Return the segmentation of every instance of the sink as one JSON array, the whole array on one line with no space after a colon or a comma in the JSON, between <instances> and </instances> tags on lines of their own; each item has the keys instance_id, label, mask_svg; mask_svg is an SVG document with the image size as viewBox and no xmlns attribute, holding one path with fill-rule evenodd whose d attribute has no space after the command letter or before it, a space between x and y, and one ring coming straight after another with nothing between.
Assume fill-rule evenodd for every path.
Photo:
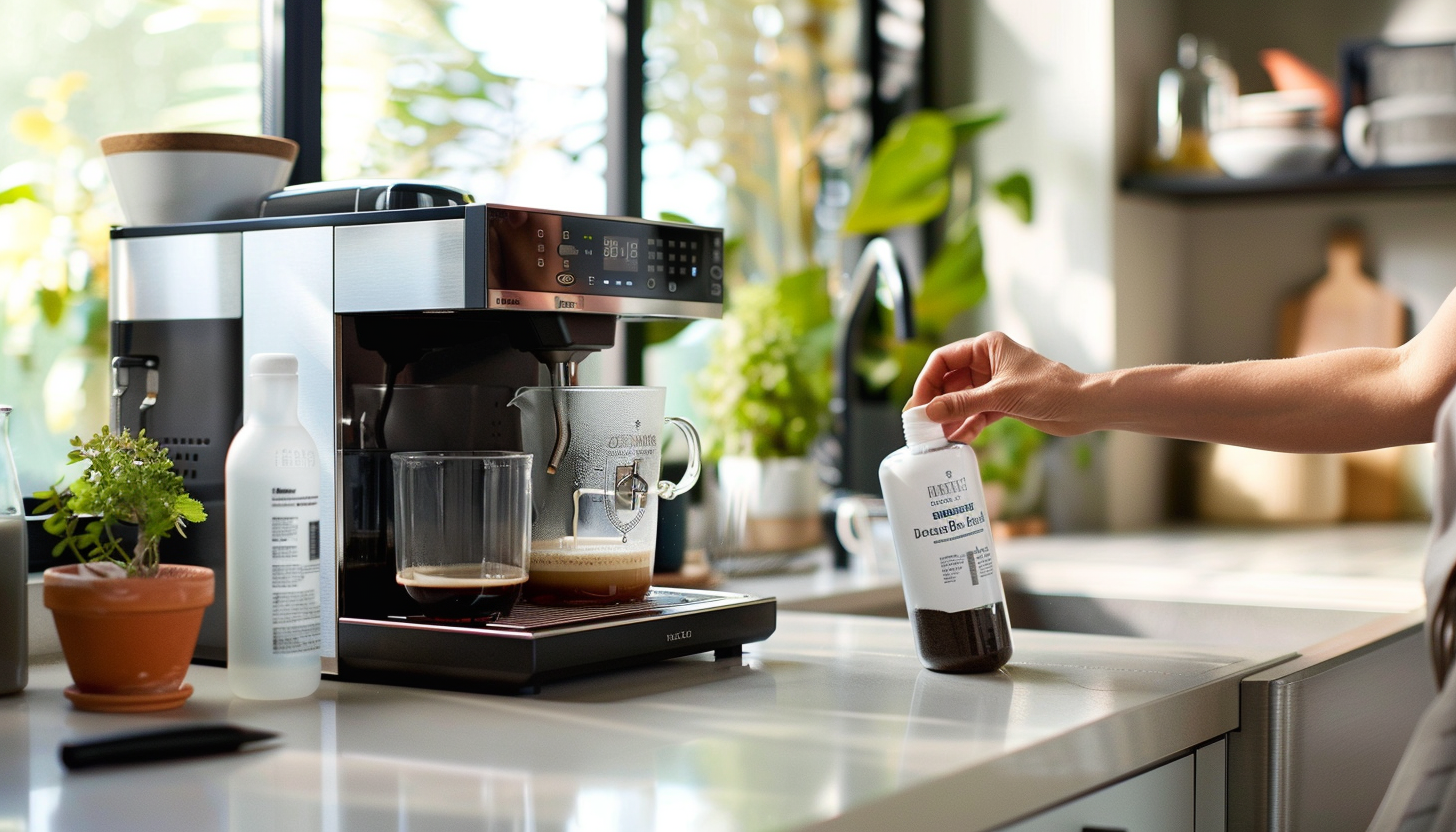
<instances>
[{"instance_id":1,"label":"sink","mask_svg":"<svg viewBox=\"0 0 1456 832\"><path fill-rule=\"evenodd\" d=\"M1254 645L1296 652L1388 616L1390 611L1288 607L1259 604L1241 604L1030 591L1015 575L1004 576L1009 616L1015 628L1123 636L1222 646Z\"/></svg>"}]
</instances>

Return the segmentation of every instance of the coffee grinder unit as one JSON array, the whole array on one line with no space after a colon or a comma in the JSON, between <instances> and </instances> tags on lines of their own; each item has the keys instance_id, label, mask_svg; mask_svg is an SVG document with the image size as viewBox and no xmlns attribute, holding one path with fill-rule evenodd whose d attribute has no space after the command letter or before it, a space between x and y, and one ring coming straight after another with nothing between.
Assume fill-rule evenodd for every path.
<instances>
[{"instance_id":1,"label":"coffee grinder unit","mask_svg":"<svg viewBox=\"0 0 1456 832\"><path fill-rule=\"evenodd\" d=\"M618 319L721 317L723 232L697 226L489 205L462 204L112 230L113 427L143 428L170 448L175 465L211 517L169 548L168 559L210 566L223 578L222 461L243 412L243 362L257 352L289 352L300 358L300 418L332 465L321 484L321 541L321 593L325 674L394 682L518 690L570 676L709 651L728 656L774 632L775 599L707 591L653 589L645 601L606 607L547 608L524 605L506 619L478 626L421 620L394 576L391 452L418 450L521 450L519 411L507 405L517 389L542 383L575 384L577 363L614 343ZM220 582L195 658L216 661L225 659L225 590Z\"/></svg>"}]
</instances>

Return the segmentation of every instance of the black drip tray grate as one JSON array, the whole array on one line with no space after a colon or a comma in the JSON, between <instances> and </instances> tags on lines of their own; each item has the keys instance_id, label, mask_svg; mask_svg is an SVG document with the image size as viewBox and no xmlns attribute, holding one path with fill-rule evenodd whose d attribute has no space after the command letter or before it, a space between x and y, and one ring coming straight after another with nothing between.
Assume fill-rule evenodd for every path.
<instances>
[{"instance_id":1,"label":"black drip tray grate","mask_svg":"<svg viewBox=\"0 0 1456 832\"><path fill-rule=\"evenodd\" d=\"M723 593L700 593L652 588L643 601L598 606L560 607L535 605L524 601L516 603L509 616L492 621L467 622L443 621L420 616L390 616L389 620L402 623L418 624L474 630L527 632L632 618L649 618L672 613L686 607L723 600Z\"/></svg>"},{"instance_id":2,"label":"black drip tray grate","mask_svg":"<svg viewBox=\"0 0 1456 832\"><path fill-rule=\"evenodd\" d=\"M525 602L520 602L515 605L510 615L485 625L488 629L505 629L526 631L630 617L642 617L669 612L674 608L702 601L702 598L691 598L679 592L652 589L644 600L607 606L561 607L538 606Z\"/></svg>"}]
</instances>

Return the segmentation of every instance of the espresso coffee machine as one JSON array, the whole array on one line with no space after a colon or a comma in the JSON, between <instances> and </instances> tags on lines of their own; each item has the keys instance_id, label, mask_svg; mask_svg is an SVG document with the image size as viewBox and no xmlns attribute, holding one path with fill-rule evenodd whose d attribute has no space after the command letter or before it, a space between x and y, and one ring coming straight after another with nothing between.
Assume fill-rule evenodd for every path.
<instances>
[{"instance_id":1,"label":"espresso coffee machine","mask_svg":"<svg viewBox=\"0 0 1456 832\"><path fill-rule=\"evenodd\" d=\"M188 486L208 509L210 521L194 528L175 558L223 569L222 466L229 439L241 422L243 362L257 352L289 352L300 358L300 418L332 466L322 485L321 539L326 541L321 569L325 672L351 678L517 690L567 676L707 651L729 654L774 632L774 599L705 591L653 589L645 602L606 607L532 608L488 624L444 624L419 617L395 578L391 452L423 450L521 450L520 410L507 406L517 389L541 384L574 385L578 363L614 343L618 320L653 317L718 318L722 307L722 232L690 225L476 204L354 211L369 201L346 200L348 213L292 215L285 190L259 219L113 230L112 299L116 426L142 427L168 447ZM221 659L225 636L221 585L196 656ZM314 187L309 206L321 205Z\"/></svg>"}]
</instances>

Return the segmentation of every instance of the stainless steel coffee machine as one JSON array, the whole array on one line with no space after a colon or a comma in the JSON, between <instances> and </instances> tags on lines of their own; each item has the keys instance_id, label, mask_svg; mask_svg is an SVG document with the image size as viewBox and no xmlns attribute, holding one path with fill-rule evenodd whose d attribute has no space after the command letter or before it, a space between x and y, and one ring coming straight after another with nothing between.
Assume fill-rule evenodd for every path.
<instances>
[{"instance_id":1,"label":"stainless steel coffee machine","mask_svg":"<svg viewBox=\"0 0 1456 832\"><path fill-rule=\"evenodd\" d=\"M325 670L345 677L521 689L564 676L706 651L734 652L774 631L774 600L702 591L655 590L640 604L574 609L534 608L494 623L448 625L420 618L395 580L390 452L420 450L521 450L520 411L507 406L517 389L541 384L573 385L578 363L612 344L621 318L721 316L722 231L690 225L471 204L378 210L292 216L286 191L258 219L114 230L112 304L116 426L142 426L171 449L175 464L213 519L194 529L176 557L222 569L222 463L242 412L242 366L256 352L290 352L300 357L300 417L333 467L322 488L321 539L334 541L321 566ZM218 603L210 612L197 658L222 658L225 618Z\"/></svg>"}]
</instances>

